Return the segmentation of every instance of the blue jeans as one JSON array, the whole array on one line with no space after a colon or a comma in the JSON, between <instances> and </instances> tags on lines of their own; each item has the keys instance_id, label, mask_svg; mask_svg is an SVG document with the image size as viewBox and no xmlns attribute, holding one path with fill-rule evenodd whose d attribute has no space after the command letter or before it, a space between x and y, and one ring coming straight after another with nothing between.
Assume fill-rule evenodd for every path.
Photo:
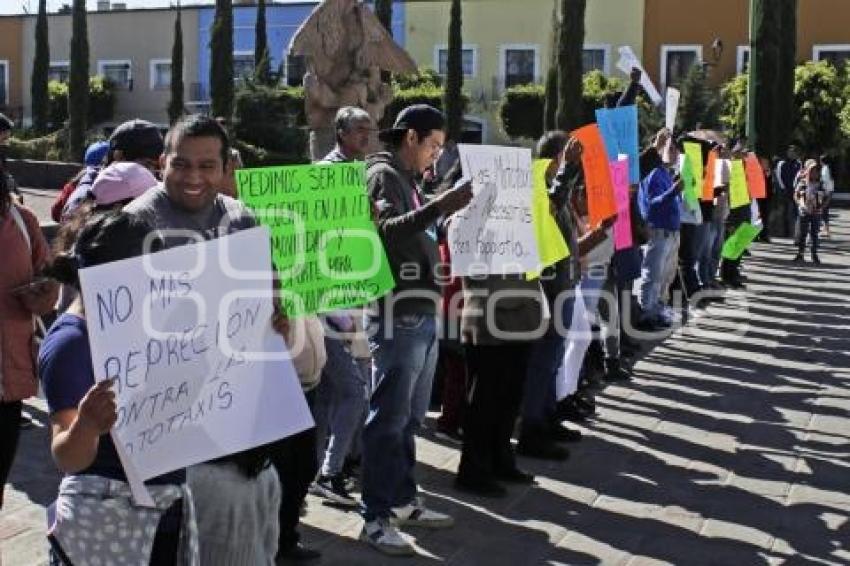
<instances>
[{"instance_id":1,"label":"blue jeans","mask_svg":"<svg viewBox=\"0 0 850 566\"><path fill-rule=\"evenodd\" d=\"M354 360L343 341L336 338L326 337L325 342L327 361L322 373L322 379L316 390L316 399L313 409L314 419L316 423L318 459L321 465L321 474L325 476L337 475L341 472L346 458L359 431L367 400L367 376L363 374L360 365Z\"/></svg>"},{"instance_id":2,"label":"blue jeans","mask_svg":"<svg viewBox=\"0 0 850 566\"><path fill-rule=\"evenodd\" d=\"M432 315L413 314L396 316L388 321L371 319L371 326L377 326L377 332L369 339L373 357L373 370L370 389L369 410L362 436L363 446L362 468L364 517L367 521L390 517L392 507L404 506L414 501L417 493L414 471L416 461L414 435L421 425L427 412L437 360L436 317Z\"/></svg>"},{"instance_id":3,"label":"blue jeans","mask_svg":"<svg viewBox=\"0 0 850 566\"><path fill-rule=\"evenodd\" d=\"M660 316L660 306L659 302L663 273L672 233L661 229L652 228L649 240L645 247L643 263L641 269L641 277L639 287L639 299L643 318L649 320L654 319Z\"/></svg>"}]
</instances>

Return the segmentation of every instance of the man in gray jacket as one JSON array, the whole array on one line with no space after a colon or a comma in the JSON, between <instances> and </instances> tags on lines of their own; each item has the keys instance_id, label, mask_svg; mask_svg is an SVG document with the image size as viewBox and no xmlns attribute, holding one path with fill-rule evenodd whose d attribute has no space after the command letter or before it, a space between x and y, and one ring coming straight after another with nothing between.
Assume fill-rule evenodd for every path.
<instances>
[{"instance_id":1,"label":"man in gray jacket","mask_svg":"<svg viewBox=\"0 0 850 566\"><path fill-rule=\"evenodd\" d=\"M437 357L436 311L440 295L435 278L435 268L439 260L435 225L440 217L449 215L466 206L473 197L470 184L446 191L427 202L416 181L438 159L445 140L445 119L441 112L427 105L415 105L402 110L391 129L382 131L379 137L389 150L367 157L367 184L370 197L376 209L378 227L396 283L394 291L379 301L378 313L369 319L373 367L369 412L363 434L363 498L365 523L360 538L382 552L397 555L414 555L414 548L397 530L397 526L414 525L435 528L452 526L453 518L426 508L418 497L414 476L415 458L414 434L424 419L429 402Z\"/></svg>"}]
</instances>

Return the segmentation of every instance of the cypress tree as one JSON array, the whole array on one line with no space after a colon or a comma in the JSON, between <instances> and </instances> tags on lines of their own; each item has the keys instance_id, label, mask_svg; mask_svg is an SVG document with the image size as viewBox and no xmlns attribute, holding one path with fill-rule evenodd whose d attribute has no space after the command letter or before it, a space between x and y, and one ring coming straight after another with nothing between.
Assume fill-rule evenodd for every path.
<instances>
[{"instance_id":1,"label":"cypress tree","mask_svg":"<svg viewBox=\"0 0 850 566\"><path fill-rule=\"evenodd\" d=\"M211 55L210 76L211 100L211 111L214 116L220 116L230 119L233 112L234 95L233 44L233 13L232 0L216 0L215 16L212 26L210 43Z\"/></svg>"},{"instance_id":2,"label":"cypress tree","mask_svg":"<svg viewBox=\"0 0 850 566\"><path fill-rule=\"evenodd\" d=\"M561 0L561 19L558 46L558 105L556 115L557 126L568 131L572 130L581 125L583 111L582 92L582 57L585 31L584 22L586 6L586 0Z\"/></svg>"},{"instance_id":3,"label":"cypress tree","mask_svg":"<svg viewBox=\"0 0 850 566\"><path fill-rule=\"evenodd\" d=\"M558 40L560 28L560 24L557 0L553 0L551 40L550 42L549 67L547 73L545 87L544 116L544 132L556 129L556 116L558 100Z\"/></svg>"},{"instance_id":4,"label":"cypress tree","mask_svg":"<svg viewBox=\"0 0 850 566\"><path fill-rule=\"evenodd\" d=\"M778 54L779 61L777 82L774 91L776 101L778 116L782 116L786 119L777 120L776 143L777 152L782 150L792 142L793 133L797 119L797 107L795 103L795 77L797 42L797 16L798 0L781 0L779 7Z\"/></svg>"},{"instance_id":5,"label":"cypress tree","mask_svg":"<svg viewBox=\"0 0 850 566\"><path fill-rule=\"evenodd\" d=\"M178 3L176 14L174 29L174 36L171 59L171 80L170 91L171 95L168 110L169 121L172 124L176 122L184 112L184 93L183 70L183 45L182 22L182 12Z\"/></svg>"},{"instance_id":6,"label":"cypress tree","mask_svg":"<svg viewBox=\"0 0 850 566\"><path fill-rule=\"evenodd\" d=\"M376 15L391 36L392 36L392 11L393 7L392 4L393 0L375 0L375 4L374 7Z\"/></svg>"},{"instance_id":7,"label":"cypress tree","mask_svg":"<svg viewBox=\"0 0 850 566\"><path fill-rule=\"evenodd\" d=\"M256 80L261 84L269 84L271 80L270 57L267 42L266 17L266 4L265 0L258 0L257 9L257 17L255 27L255 49L254 54L255 76Z\"/></svg>"},{"instance_id":8,"label":"cypress tree","mask_svg":"<svg viewBox=\"0 0 850 566\"><path fill-rule=\"evenodd\" d=\"M32 112L33 126L35 130L40 133L46 132L49 112L48 80L49 66L48 26L46 0L39 0L39 5L35 31L35 51L32 74L31 85Z\"/></svg>"},{"instance_id":9,"label":"cypress tree","mask_svg":"<svg viewBox=\"0 0 850 566\"><path fill-rule=\"evenodd\" d=\"M446 83L444 89L444 107L447 119L447 136L449 140L459 142L463 131L463 109L462 90L463 85L462 42L462 9L460 0L452 0L448 36L447 71Z\"/></svg>"},{"instance_id":10,"label":"cypress tree","mask_svg":"<svg viewBox=\"0 0 850 566\"><path fill-rule=\"evenodd\" d=\"M794 86L794 53L796 46L796 0L750 0L750 53L748 91L747 132L748 141L759 155L770 156L778 154L789 140L794 114L793 90ZM777 120L777 116L783 116L783 120Z\"/></svg>"},{"instance_id":11,"label":"cypress tree","mask_svg":"<svg viewBox=\"0 0 850 566\"><path fill-rule=\"evenodd\" d=\"M72 34L70 48L70 62L68 92L68 115L69 119L68 156L71 160L82 160L84 150L89 102L89 45L87 37L87 13L85 0L74 0L72 10Z\"/></svg>"}]
</instances>

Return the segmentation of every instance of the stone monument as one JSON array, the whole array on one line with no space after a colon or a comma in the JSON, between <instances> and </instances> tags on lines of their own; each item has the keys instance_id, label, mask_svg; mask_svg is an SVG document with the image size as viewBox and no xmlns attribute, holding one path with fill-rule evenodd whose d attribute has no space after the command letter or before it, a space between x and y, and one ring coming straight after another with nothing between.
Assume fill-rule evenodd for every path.
<instances>
[{"instance_id":1,"label":"stone monument","mask_svg":"<svg viewBox=\"0 0 850 566\"><path fill-rule=\"evenodd\" d=\"M415 62L393 39L370 9L359 0L323 0L294 34L290 47L290 55L305 56L307 71L304 77L307 122L310 129L310 153L313 160L321 159L336 144L333 123L337 110L344 106L359 106L368 112L377 123L382 117L387 104L392 100L392 87L381 80L381 72L408 73L417 71Z\"/></svg>"}]
</instances>

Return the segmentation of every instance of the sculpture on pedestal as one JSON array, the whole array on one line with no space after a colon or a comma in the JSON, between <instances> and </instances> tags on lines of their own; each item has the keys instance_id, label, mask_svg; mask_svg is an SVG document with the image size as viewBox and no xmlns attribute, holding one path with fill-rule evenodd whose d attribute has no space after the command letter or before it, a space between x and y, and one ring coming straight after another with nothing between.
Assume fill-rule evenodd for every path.
<instances>
[{"instance_id":1,"label":"sculpture on pedestal","mask_svg":"<svg viewBox=\"0 0 850 566\"><path fill-rule=\"evenodd\" d=\"M304 77L307 122L310 128L310 150L312 159L320 159L333 148L335 141L333 122L337 110L344 106L358 106L367 111L376 123L380 120L388 103L392 100L392 87L381 80L381 71L396 73L416 72L415 62L393 39L370 9L358 0L323 0L294 35L290 47L290 55L305 56L307 71Z\"/></svg>"}]
</instances>

